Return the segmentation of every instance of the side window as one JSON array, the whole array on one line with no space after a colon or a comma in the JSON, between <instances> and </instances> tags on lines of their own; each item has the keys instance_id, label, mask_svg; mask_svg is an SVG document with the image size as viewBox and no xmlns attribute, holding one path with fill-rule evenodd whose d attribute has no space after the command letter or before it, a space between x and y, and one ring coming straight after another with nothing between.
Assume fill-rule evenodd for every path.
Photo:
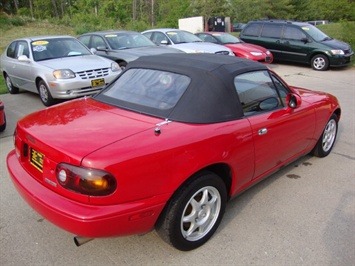
<instances>
[{"instance_id":1,"label":"side window","mask_svg":"<svg viewBox=\"0 0 355 266\"><path fill-rule=\"evenodd\" d=\"M270 24L265 24L263 28L263 30L261 34L262 37L276 38L280 39L281 37L282 27L284 26L280 25Z\"/></svg>"},{"instance_id":2,"label":"side window","mask_svg":"<svg viewBox=\"0 0 355 266\"><path fill-rule=\"evenodd\" d=\"M152 40L152 37L151 37L153 33L154 32L147 32L142 35L146 36L148 39Z\"/></svg>"},{"instance_id":3,"label":"side window","mask_svg":"<svg viewBox=\"0 0 355 266\"><path fill-rule=\"evenodd\" d=\"M236 76L234 80L234 84L238 94L241 105L245 116L250 116L262 112L274 110L279 108L283 106L283 104L279 94L268 71L264 70L265 71L256 71L243 74Z\"/></svg>"},{"instance_id":4,"label":"side window","mask_svg":"<svg viewBox=\"0 0 355 266\"><path fill-rule=\"evenodd\" d=\"M300 41L305 38L307 38L305 34L299 29L294 27L285 27L284 33L284 37L282 38L290 40Z\"/></svg>"},{"instance_id":5,"label":"side window","mask_svg":"<svg viewBox=\"0 0 355 266\"><path fill-rule=\"evenodd\" d=\"M168 39L167 38L163 33L159 32L155 32L152 39L153 42L158 45L162 45L161 44L162 41L167 41L169 43Z\"/></svg>"},{"instance_id":6,"label":"side window","mask_svg":"<svg viewBox=\"0 0 355 266\"><path fill-rule=\"evenodd\" d=\"M286 84L285 84L275 76L273 75L272 74L272 79L275 85L281 99L281 102L283 106L286 106L286 97L290 92Z\"/></svg>"},{"instance_id":7,"label":"side window","mask_svg":"<svg viewBox=\"0 0 355 266\"><path fill-rule=\"evenodd\" d=\"M27 42L23 41L19 41L18 44L16 52L16 58L17 58L22 55L26 55L29 59L29 50Z\"/></svg>"},{"instance_id":8,"label":"side window","mask_svg":"<svg viewBox=\"0 0 355 266\"><path fill-rule=\"evenodd\" d=\"M102 37L98 36L92 36L92 47L90 47L90 48L94 47L92 48L96 48L100 46L106 47L105 41L104 41Z\"/></svg>"},{"instance_id":9,"label":"side window","mask_svg":"<svg viewBox=\"0 0 355 266\"><path fill-rule=\"evenodd\" d=\"M6 53L8 57L13 58L15 58L15 51L17 42L14 42L10 44L7 50L7 53Z\"/></svg>"},{"instance_id":10,"label":"side window","mask_svg":"<svg viewBox=\"0 0 355 266\"><path fill-rule=\"evenodd\" d=\"M255 23L253 23L248 25L244 28L243 33L243 35L248 36L253 36L258 37L259 35L263 24Z\"/></svg>"},{"instance_id":11,"label":"side window","mask_svg":"<svg viewBox=\"0 0 355 266\"><path fill-rule=\"evenodd\" d=\"M216 43L216 44L218 43L216 39L208 34L199 34L198 37L204 41L207 42Z\"/></svg>"},{"instance_id":12,"label":"side window","mask_svg":"<svg viewBox=\"0 0 355 266\"><path fill-rule=\"evenodd\" d=\"M90 48L91 48L93 47L89 47L90 43L90 36L83 36L78 39L86 46Z\"/></svg>"}]
</instances>

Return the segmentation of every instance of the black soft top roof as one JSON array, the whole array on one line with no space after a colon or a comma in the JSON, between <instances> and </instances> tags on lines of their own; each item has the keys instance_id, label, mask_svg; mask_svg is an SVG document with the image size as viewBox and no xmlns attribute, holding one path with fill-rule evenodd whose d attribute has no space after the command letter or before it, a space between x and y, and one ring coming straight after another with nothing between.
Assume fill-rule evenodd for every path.
<instances>
[{"instance_id":1,"label":"black soft top roof","mask_svg":"<svg viewBox=\"0 0 355 266\"><path fill-rule=\"evenodd\" d=\"M253 61L232 56L208 54L187 54L179 53L175 54L166 54L141 57L127 65L126 71L133 68L141 68L161 70L181 74L190 77L191 81L187 89L173 109L156 113L148 108L140 111L144 113L177 121L189 123L212 123L223 122L238 119L243 116L242 110L234 84L234 78L239 74L251 71L260 70L267 70L267 67L262 64ZM129 106L125 106L130 109Z\"/></svg>"}]
</instances>

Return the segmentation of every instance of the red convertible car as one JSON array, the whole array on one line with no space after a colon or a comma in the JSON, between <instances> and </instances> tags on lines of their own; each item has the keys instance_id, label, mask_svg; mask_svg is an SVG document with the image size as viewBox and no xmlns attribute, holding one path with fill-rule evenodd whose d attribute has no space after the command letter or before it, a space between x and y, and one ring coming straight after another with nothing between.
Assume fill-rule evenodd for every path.
<instances>
[{"instance_id":1,"label":"red convertible car","mask_svg":"<svg viewBox=\"0 0 355 266\"><path fill-rule=\"evenodd\" d=\"M261 46L244 42L238 38L228 33L222 32L202 32L194 34L204 41L213 43L223 45L227 47L232 50L235 55L239 57L245 58L263 63L273 63L273 56L271 52L267 49Z\"/></svg>"},{"instance_id":2,"label":"red convertible car","mask_svg":"<svg viewBox=\"0 0 355 266\"><path fill-rule=\"evenodd\" d=\"M145 233L155 228L164 240L181 250L191 250L202 245L213 235L221 221L228 201L252 185L301 156L311 153L322 158L329 154L335 142L341 111L337 99L326 93L288 86L279 76L262 64L250 60L207 54L167 54L142 57L130 63L115 81L97 95L71 101L33 113L19 120L14 137L15 149L8 154L7 166L14 185L25 200L43 217L65 230L77 235L75 239L78 246L90 238L106 237Z\"/></svg>"}]
</instances>

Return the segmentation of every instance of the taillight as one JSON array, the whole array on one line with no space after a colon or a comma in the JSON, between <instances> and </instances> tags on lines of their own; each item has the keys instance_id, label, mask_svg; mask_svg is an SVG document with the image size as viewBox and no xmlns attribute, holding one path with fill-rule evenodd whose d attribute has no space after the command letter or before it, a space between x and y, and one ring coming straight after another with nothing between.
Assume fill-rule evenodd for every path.
<instances>
[{"instance_id":1,"label":"taillight","mask_svg":"<svg viewBox=\"0 0 355 266\"><path fill-rule=\"evenodd\" d=\"M57 166L56 172L56 176L59 184L65 188L72 191L83 194L87 195L96 196L105 196L111 194L116 190L117 184L116 180L113 175L107 172L102 170L79 167L63 163L62 163Z\"/></svg>"}]
</instances>

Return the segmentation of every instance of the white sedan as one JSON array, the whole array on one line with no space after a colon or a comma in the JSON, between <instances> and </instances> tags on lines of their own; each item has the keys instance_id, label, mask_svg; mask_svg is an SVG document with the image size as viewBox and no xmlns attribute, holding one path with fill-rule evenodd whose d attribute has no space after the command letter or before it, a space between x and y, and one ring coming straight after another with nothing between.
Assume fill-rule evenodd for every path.
<instances>
[{"instance_id":1,"label":"white sedan","mask_svg":"<svg viewBox=\"0 0 355 266\"><path fill-rule=\"evenodd\" d=\"M55 104L58 99L70 99L82 96L95 94L101 90L109 83L115 79L122 70L117 63L105 58L95 55L79 41L75 38L70 36L39 36L19 39L15 40L9 45L1 56L1 71L5 80L8 91L13 94L17 93L22 89L39 94L41 100L46 107Z\"/></svg>"},{"instance_id":2,"label":"white sedan","mask_svg":"<svg viewBox=\"0 0 355 266\"><path fill-rule=\"evenodd\" d=\"M187 31L177 29L165 28L157 29L148 30L141 33L158 45L167 45L174 48L181 50L187 53L212 53L217 54L235 56L231 49L221 45L205 42L193 34Z\"/></svg>"}]
</instances>

